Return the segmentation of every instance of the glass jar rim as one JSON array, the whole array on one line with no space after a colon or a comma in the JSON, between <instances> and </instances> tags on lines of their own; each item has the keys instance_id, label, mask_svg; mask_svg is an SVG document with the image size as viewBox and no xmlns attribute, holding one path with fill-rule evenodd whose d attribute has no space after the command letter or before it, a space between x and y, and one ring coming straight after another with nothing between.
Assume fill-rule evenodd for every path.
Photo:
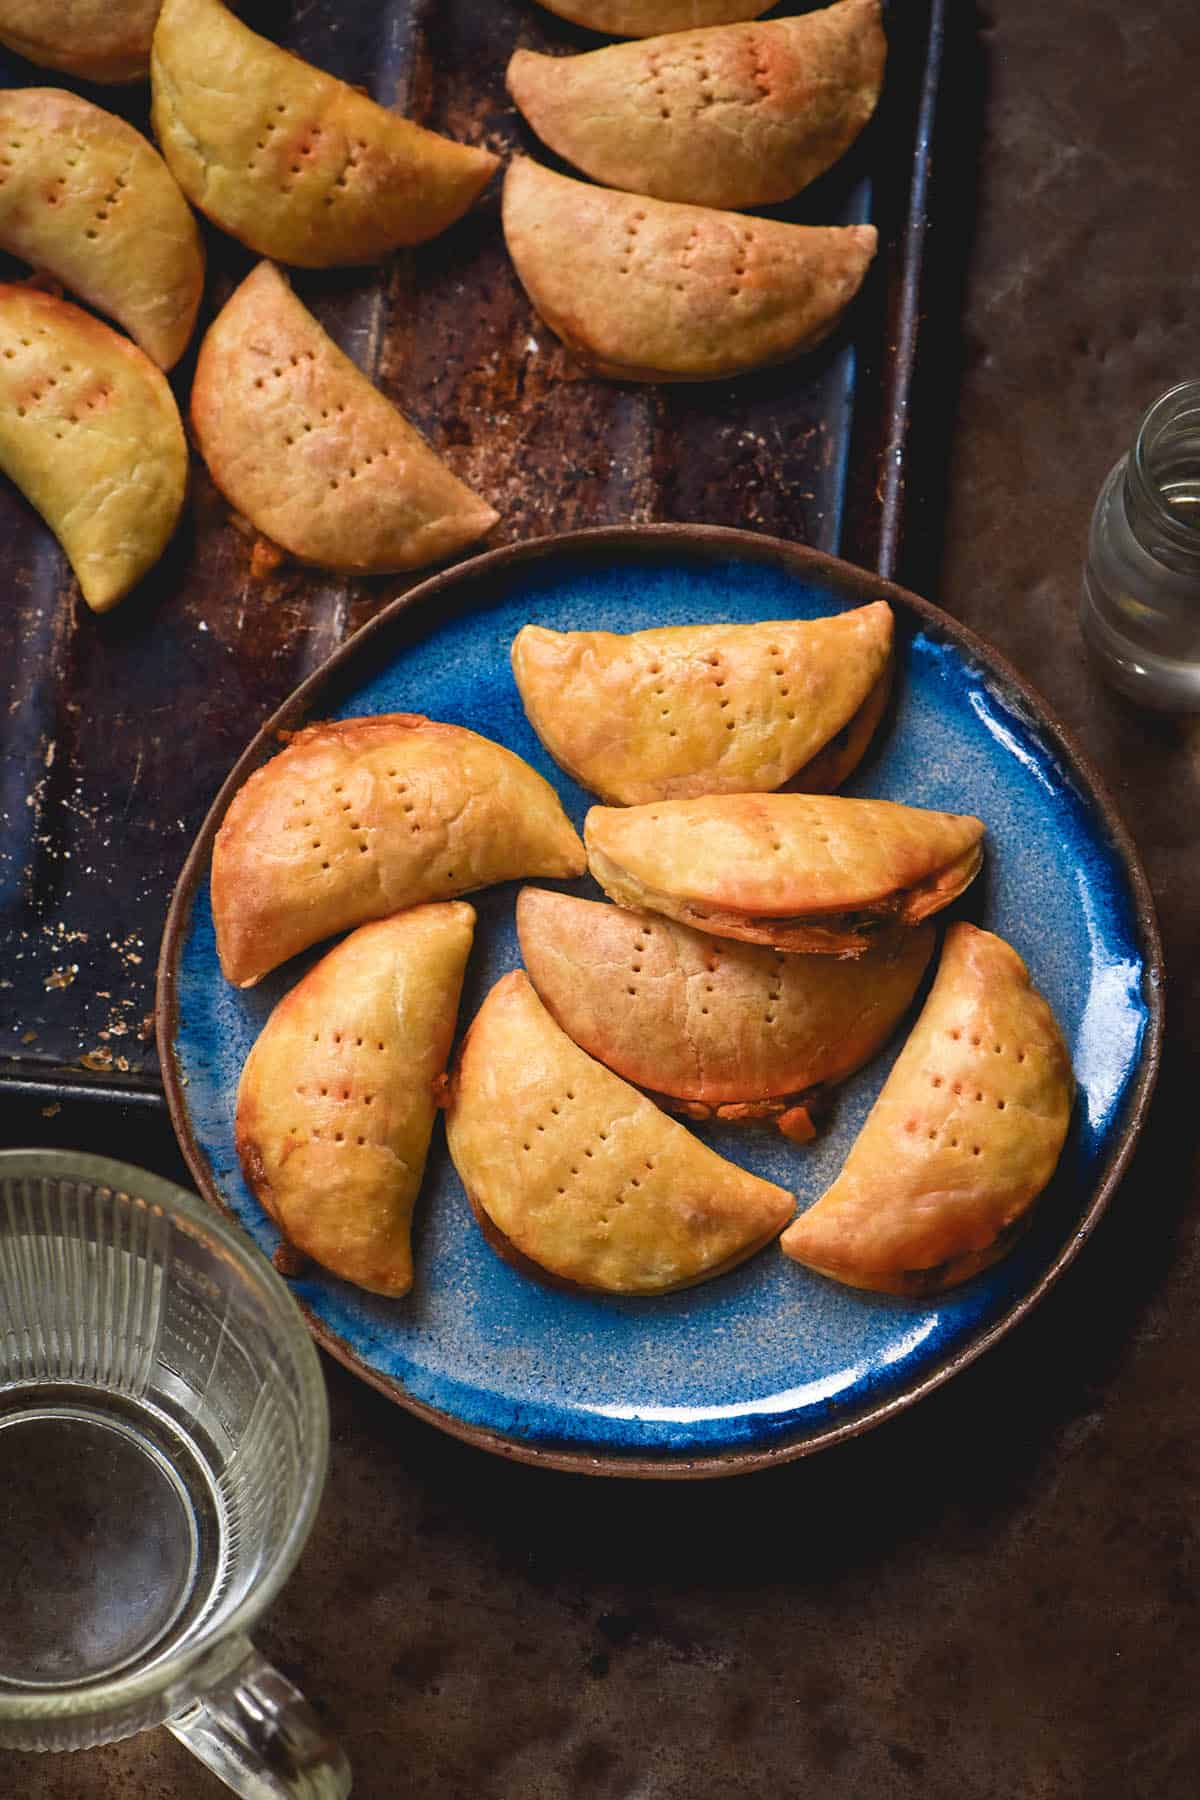
<instances>
[{"instance_id":1,"label":"glass jar rim","mask_svg":"<svg viewBox=\"0 0 1200 1800\"><path fill-rule=\"evenodd\" d=\"M1139 503L1149 510L1157 527L1174 549L1193 555L1200 555L1200 520L1193 526L1167 503L1151 469L1150 460L1166 426L1190 407L1196 413L1197 433L1200 438L1200 380L1180 382L1160 394L1142 416L1127 464L1127 475Z\"/></svg>"},{"instance_id":2,"label":"glass jar rim","mask_svg":"<svg viewBox=\"0 0 1200 1800\"><path fill-rule=\"evenodd\" d=\"M319 1357L295 1301L286 1284L246 1234L201 1199L172 1182L132 1165L91 1153L38 1149L0 1149L0 1177L43 1176L87 1181L162 1208L216 1239L230 1258L254 1280L273 1323L292 1348L300 1386L301 1428L312 1448L300 1494L286 1532L266 1572L228 1617L174 1654L142 1670L48 1692L0 1694L0 1723L62 1722L89 1717L98 1719L151 1700L184 1683L189 1672L212 1657L220 1645L245 1637L278 1594L292 1572L310 1534L325 1487L329 1452L328 1402Z\"/></svg>"}]
</instances>

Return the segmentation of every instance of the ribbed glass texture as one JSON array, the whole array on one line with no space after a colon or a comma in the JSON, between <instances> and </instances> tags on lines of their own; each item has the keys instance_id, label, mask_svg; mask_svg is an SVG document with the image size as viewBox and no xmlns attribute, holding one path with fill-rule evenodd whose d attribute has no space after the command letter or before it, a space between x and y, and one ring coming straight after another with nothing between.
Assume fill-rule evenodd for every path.
<instances>
[{"instance_id":1,"label":"ribbed glass texture","mask_svg":"<svg viewBox=\"0 0 1200 1800\"><path fill-rule=\"evenodd\" d=\"M0 1155L0 1493L9 1496L0 1543L0 1589L14 1597L0 1620L0 1742L13 1747L66 1749L125 1735L174 1714L245 1649L244 1635L287 1575L308 1531L323 1481L328 1446L324 1391L315 1353L284 1285L243 1238L190 1196L139 1172L85 1158L14 1152Z\"/></svg>"}]
</instances>

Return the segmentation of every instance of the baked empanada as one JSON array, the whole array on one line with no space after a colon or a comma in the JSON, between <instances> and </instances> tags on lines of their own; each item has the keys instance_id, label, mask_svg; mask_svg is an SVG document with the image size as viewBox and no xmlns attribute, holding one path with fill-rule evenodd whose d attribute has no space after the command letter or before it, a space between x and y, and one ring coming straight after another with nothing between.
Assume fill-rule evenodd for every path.
<instances>
[{"instance_id":1,"label":"baked empanada","mask_svg":"<svg viewBox=\"0 0 1200 1800\"><path fill-rule=\"evenodd\" d=\"M189 199L219 227L261 255L308 268L378 261L399 246L420 243L442 232L468 209L499 164L491 152L448 140L388 111L352 87L304 62L249 29L217 0L164 0L151 54L152 123L168 165Z\"/></svg>"},{"instance_id":2,"label":"baked empanada","mask_svg":"<svg viewBox=\"0 0 1200 1800\"><path fill-rule=\"evenodd\" d=\"M151 40L161 0L0 0L0 42L36 64L69 73L81 79L101 83L124 83L142 78L148 70Z\"/></svg>"},{"instance_id":3,"label":"baked empanada","mask_svg":"<svg viewBox=\"0 0 1200 1800\"><path fill-rule=\"evenodd\" d=\"M173 395L161 371L133 343L81 309L40 290L21 285L0 285L0 467L20 488L59 539L89 606L101 612L115 604L158 560L176 525L187 482L187 447Z\"/></svg>"},{"instance_id":4,"label":"baked empanada","mask_svg":"<svg viewBox=\"0 0 1200 1800\"><path fill-rule=\"evenodd\" d=\"M621 804L731 792L770 791L788 783L810 792L844 779L864 753L887 698L894 621L888 604L880 601L830 618L743 625L720 624L652 629L625 635L599 631L561 633L527 625L512 642L512 664L526 713L546 748L574 779L609 802Z\"/></svg>"},{"instance_id":5,"label":"baked empanada","mask_svg":"<svg viewBox=\"0 0 1200 1800\"><path fill-rule=\"evenodd\" d=\"M294 735L286 748L251 775L232 800L214 841L211 882L212 908L222 971L235 986L250 987L272 968L327 936L402 909L522 876L573 877L584 871L583 847L548 783L514 753L472 731L412 714L387 714L310 725Z\"/></svg>"},{"instance_id":6,"label":"baked empanada","mask_svg":"<svg viewBox=\"0 0 1200 1800\"><path fill-rule=\"evenodd\" d=\"M721 1274L763 1247L793 1213L793 1196L722 1159L575 1045L550 1017L522 972L514 970L493 987L468 1031L450 1087L446 1133L452 1158L485 1234L499 1253L577 1287L624 1294L661 1294Z\"/></svg>"},{"instance_id":7,"label":"baked empanada","mask_svg":"<svg viewBox=\"0 0 1200 1800\"><path fill-rule=\"evenodd\" d=\"M190 413L195 436L214 481L233 506L269 538L301 561L355 573L415 568L452 555L490 529L499 515L458 480L413 427L334 344L273 265L262 262L244 281L211 325L200 347Z\"/></svg>"},{"instance_id":8,"label":"baked empanada","mask_svg":"<svg viewBox=\"0 0 1200 1800\"><path fill-rule=\"evenodd\" d=\"M770 0L540 0L546 9L571 22L611 35L635 37L753 18L766 11Z\"/></svg>"},{"instance_id":9,"label":"baked empanada","mask_svg":"<svg viewBox=\"0 0 1200 1800\"><path fill-rule=\"evenodd\" d=\"M913 925L945 907L970 883L981 865L984 825L977 818L909 807L887 801L775 793L666 801L622 809L592 807L584 824L590 871L611 898L624 906L661 913L714 935L773 945L780 950L851 956L862 953L882 927L891 924Z\"/></svg>"},{"instance_id":10,"label":"baked empanada","mask_svg":"<svg viewBox=\"0 0 1200 1800\"><path fill-rule=\"evenodd\" d=\"M874 111L882 82L886 49L877 0L840 0L837 4L793 18L686 31L561 58L518 49L507 68L507 89L544 144L597 182L660 199L721 208L755 207L788 200L838 160L852 144Z\"/></svg>"},{"instance_id":11,"label":"baked empanada","mask_svg":"<svg viewBox=\"0 0 1200 1800\"><path fill-rule=\"evenodd\" d=\"M632 1083L689 1103L692 1117L715 1111L733 1120L777 1115L786 1134L793 1129L783 1098L843 1079L880 1050L913 998L934 947L933 926L889 933L858 959L797 955L711 936L658 915L591 902L566 894L526 887L518 898L517 920L522 956L534 988L559 1025L584 1049ZM812 1135L803 1117L797 1136Z\"/></svg>"},{"instance_id":12,"label":"baked empanada","mask_svg":"<svg viewBox=\"0 0 1200 1800\"><path fill-rule=\"evenodd\" d=\"M475 913L466 902L421 906L358 929L324 957L276 1006L244 1065L237 1097L236 1146L247 1182L290 1243L334 1273L372 1292L401 1297L412 1285L411 1226L435 1116L434 1084L443 1071L452 1043L462 979L473 936Z\"/></svg>"},{"instance_id":13,"label":"baked empanada","mask_svg":"<svg viewBox=\"0 0 1200 1800\"><path fill-rule=\"evenodd\" d=\"M90 305L117 321L161 368L168 369L179 359L190 337L203 288L204 256L193 213L160 157L142 135L122 119L66 91L50 88L0 89L0 247L56 278Z\"/></svg>"},{"instance_id":14,"label":"baked empanada","mask_svg":"<svg viewBox=\"0 0 1200 1800\"><path fill-rule=\"evenodd\" d=\"M521 157L510 163L503 190L503 223L507 246L525 292L546 324L599 375L625 380L714 380L785 360L813 347L830 333L859 287L877 246L874 226L811 227L651 199L567 179Z\"/></svg>"},{"instance_id":15,"label":"baked empanada","mask_svg":"<svg viewBox=\"0 0 1200 1800\"><path fill-rule=\"evenodd\" d=\"M949 926L937 975L925 1006L834 1185L782 1236L786 1255L850 1286L900 1293L935 1292L962 1281L1004 1255L1034 1200L1051 1179L1066 1137L1073 1099L1073 1079L1067 1048L1049 1006L1033 986L1021 957L1002 939L963 922Z\"/></svg>"}]
</instances>

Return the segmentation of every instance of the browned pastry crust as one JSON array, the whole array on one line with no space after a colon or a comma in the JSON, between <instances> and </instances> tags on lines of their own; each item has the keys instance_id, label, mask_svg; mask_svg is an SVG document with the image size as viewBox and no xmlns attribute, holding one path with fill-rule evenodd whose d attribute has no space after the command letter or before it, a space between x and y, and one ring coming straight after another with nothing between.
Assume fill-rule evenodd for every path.
<instances>
[{"instance_id":1,"label":"browned pastry crust","mask_svg":"<svg viewBox=\"0 0 1200 1800\"><path fill-rule=\"evenodd\" d=\"M811 227L636 196L561 177L524 157L510 163L502 193L505 239L519 278L542 320L599 375L634 381L692 381L717 379L789 359L815 346L831 332L860 286L876 250L877 235L873 226Z\"/></svg>"},{"instance_id":2,"label":"browned pastry crust","mask_svg":"<svg viewBox=\"0 0 1200 1800\"><path fill-rule=\"evenodd\" d=\"M511 651L514 673L527 715L547 749L575 780L612 804L638 805L652 800L795 787L804 791L824 791L846 777L863 755L886 704L890 684L893 618L885 601L822 619L659 628L624 634L601 631L557 632L529 624L516 635Z\"/></svg>"},{"instance_id":3,"label":"browned pastry crust","mask_svg":"<svg viewBox=\"0 0 1200 1800\"><path fill-rule=\"evenodd\" d=\"M170 169L192 203L222 229L264 257L307 268L376 262L398 247L424 242L453 224L475 200L499 163L490 151L453 142L381 107L363 93L292 55L249 29L219 0L164 0L154 36L151 59L153 127Z\"/></svg>"},{"instance_id":4,"label":"browned pastry crust","mask_svg":"<svg viewBox=\"0 0 1200 1800\"><path fill-rule=\"evenodd\" d=\"M857 959L788 955L765 947L712 937L656 914L627 910L537 888L524 888L517 902L517 924L524 963L544 1005L573 1040L631 1083L698 1107L697 1117L713 1112L730 1121L783 1114L785 1098L840 1081L874 1055L890 1035L915 994L935 944L931 925L888 935Z\"/></svg>"},{"instance_id":5,"label":"browned pastry crust","mask_svg":"<svg viewBox=\"0 0 1200 1800\"><path fill-rule=\"evenodd\" d=\"M671 201L721 208L757 207L788 200L842 157L868 121L879 97L886 53L878 0L844 0L796 17L678 32L561 58L518 49L508 67L510 95L545 145L591 178L608 186Z\"/></svg>"},{"instance_id":6,"label":"browned pastry crust","mask_svg":"<svg viewBox=\"0 0 1200 1800\"><path fill-rule=\"evenodd\" d=\"M493 987L464 1039L447 1106L447 1138L452 1158L474 1209L490 1221L489 1240L511 1260L518 1256L556 1280L594 1291L649 1295L669 1292L717 1276L763 1247L792 1213L792 1196L721 1158L574 1044L543 1008L523 971L513 971Z\"/></svg>"},{"instance_id":7,"label":"browned pastry crust","mask_svg":"<svg viewBox=\"0 0 1200 1800\"><path fill-rule=\"evenodd\" d=\"M1057 1023L1015 949L994 935L960 921L949 928L936 980L920 1017L833 1186L786 1231L780 1245L789 1257L851 1286L908 1294L934 1293L969 1278L1007 1252L1057 1165L1068 1128L1074 1088L1069 1056Z\"/></svg>"},{"instance_id":8,"label":"browned pastry crust","mask_svg":"<svg viewBox=\"0 0 1200 1800\"><path fill-rule=\"evenodd\" d=\"M0 90L0 246L49 275L122 326L161 368L172 368L189 342L203 288L204 255L194 216L161 158L143 136L124 120L64 90L50 87Z\"/></svg>"},{"instance_id":9,"label":"browned pastry crust","mask_svg":"<svg viewBox=\"0 0 1200 1800\"><path fill-rule=\"evenodd\" d=\"M454 902L415 908L358 929L329 953L277 1004L245 1063L238 1091L235 1143L247 1182L284 1233L289 1246L369 1291L399 1297L412 1286L411 1225L435 1114L434 1086L450 1052L464 967L471 947L475 915L469 904Z\"/></svg>"},{"instance_id":10,"label":"browned pastry crust","mask_svg":"<svg viewBox=\"0 0 1200 1800\"><path fill-rule=\"evenodd\" d=\"M127 83L144 77L148 69L151 41L161 0L0 0L0 42L37 64L99 83Z\"/></svg>"},{"instance_id":11,"label":"browned pastry crust","mask_svg":"<svg viewBox=\"0 0 1200 1800\"><path fill-rule=\"evenodd\" d=\"M886 925L914 925L945 907L971 882L981 865L984 825L977 819L873 800L777 793L715 796L618 809L593 806L584 824L590 872L618 905L660 913L707 932L798 953L860 955Z\"/></svg>"},{"instance_id":12,"label":"browned pastry crust","mask_svg":"<svg viewBox=\"0 0 1200 1800\"><path fill-rule=\"evenodd\" d=\"M211 325L201 346L191 398L191 425L214 481L233 507L269 539L302 562L359 573L412 569L452 556L491 528L499 515L458 480L407 420L333 343L272 263L261 263L241 284Z\"/></svg>"},{"instance_id":13,"label":"browned pastry crust","mask_svg":"<svg viewBox=\"0 0 1200 1800\"><path fill-rule=\"evenodd\" d=\"M211 885L213 915L222 971L235 986L250 986L288 957L337 932L430 900L444 899L501 881L537 874L563 879L583 872L583 847L548 783L512 752L471 731L411 714L389 714L310 725L295 735L286 749L252 774L231 801L214 842Z\"/></svg>"}]
</instances>

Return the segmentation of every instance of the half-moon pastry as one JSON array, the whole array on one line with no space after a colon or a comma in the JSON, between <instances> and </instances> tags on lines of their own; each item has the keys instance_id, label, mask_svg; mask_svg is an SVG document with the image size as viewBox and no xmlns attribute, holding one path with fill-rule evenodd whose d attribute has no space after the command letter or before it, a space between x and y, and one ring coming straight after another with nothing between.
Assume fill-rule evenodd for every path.
<instances>
[{"instance_id":1,"label":"half-moon pastry","mask_svg":"<svg viewBox=\"0 0 1200 1800\"><path fill-rule=\"evenodd\" d=\"M789 1124L781 1099L841 1080L879 1051L911 1002L933 951L934 927L889 933L857 959L796 955L710 936L668 918L527 887L518 898L517 921L522 957L537 993L559 1025L583 1048L629 1082L688 1103L693 1117L712 1111L732 1120L779 1115L785 1133Z\"/></svg>"},{"instance_id":2,"label":"half-moon pastry","mask_svg":"<svg viewBox=\"0 0 1200 1800\"><path fill-rule=\"evenodd\" d=\"M486 1236L502 1255L577 1287L624 1294L661 1294L710 1278L746 1259L777 1233L793 1212L793 1196L727 1162L575 1045L551 1018L521 971L513 971L493 987L467 1033L450 1087L446 1133L453 1161Z\"/></svg>"},{"instance_id":3,"label":"half-moon pastry","mask_svg":"<svg viewBox=\"0 0 1200 1800\"><path fill-rule=\"evenodd\" d=\"M205 260L194 216L161 158L142 135L122 119L66 91L51 87L0 90L0 247L45 272L122 326L161 368L168 369L179 359L190 337L203 288Z\"/></svg>"},{"instance_id":4,"label":"half-moon pastry","mask_svg":"<svg viewBox=\"0 0 1200 1800\"><path fill-rule=\"evenodd\" d=\"M165 0L154 36L151 61L153 127L169 167L190 201L225 231L261 255L304 267L365 264L379 260L399 246L418 244L442 232L469 208L499 163L490 152L449 140L389 112L352 87L306 63L250 30L218 0Z\"/></svg>"},{"instance_id":5,"label":"half-moon pastry","mask_svg":"<svg viewBox=\"0 0 1200 1800\"><path fill-rule=\"evenodd\" d=\"M476 919L468 903L421 906L356 930L328 954L278 1003L250 1053L237 1090L236 1145L247 1183L291 1244L344 1279L377 1293L400 1297L412 1287L411 1225L435 1116L434 1084L443 1072L453 1037L462 980Z\"/></svg>"},{"instance_id":6,"label":"half-moon pastry","mask_svg":"<svg viewBox=\"0 0 1200 1800\"><path fill-rule=\"evenodd\" d=\"M216 485L235 508L271 540L302 561L356 573L416 568L452 555L490 529L499 515L454 476L423 438L330 339L275 266L262 262L238 288L206 333L198 358L190 408L195 437Z\"/></svg>"},{"instance_id":7,"label":"half-moon pastry","mask_svg":"<svg viewBox=\"0 0 1200 1800\"><path fill-rule=\"evenodd\" d=\"M1032 985L1022 958L1002 939L962 922L947 931L940 967L925 1006L834 1184L782 1237L787 1256L850 1286L899 1293L939 1292L986 1267L1006 1252L1033 1202L1051 1179L1065 1140L1074 1095L1069 1055L1050 1007Z\"/></svg>"},{"instance_id":8,"label":"half-moon pastry","mask_svg":"<svg viewBox=\"0 0 1200 1800\"><path fill-rule=\"evenodd\" d=\"M868 121L878 100L886 54L878 0L843 0L802 16L684 31L561 58L518 49L508 64L507 86L519 109L548 148L600 183L661 199L720 208L756 207L788 200L843 156Z\"/></svg>"},{"instance_id":9,"label":"half-moon pastry","mask_svg":"<svg viewBox=\"0 0 1200 1800\"><path fill-rule=\"evenodd\" d=\"M0 467L20 488L57 537L75 573L85 600L95 611L106 611L126 594L160 557L175 527L185 493L188 457L183 429L170 388L160 370L133 343L76 306L27 285L0 285Z\"/></svg>"},{"instance_id":10,"label":"half-moon pastry","mask_svg":"<svg viewBox=\"0 0 1200 1800\"><path fill-rule=\"evenodd\" d=\"M101 83L123 83L141 79L148 70L151 40L161 0L49 0L0 0L0 42L36 64L60 70L85 80Z\"/></svg>"},{"instance_id":11,"label":"half-moon pastry","mask_svg":"<svg viewBox=\"0 0 1200 1800\"><path fill-rule=\"evenodd\" d=\"M546 9L573 23L612 35L635 37L713 25L756 17L767 10L770 0L540 0Z\"/></svg>"},{"instance_id":12,"label":"half-moon pastry","mask_svg":"<svg viewBox=\"0 0 1200 1800\"><path fill-rule=\"evenodd\" d=\"M843 780L863 754L885 704L890 674L893 618L885 601L830 617L743 625L720 624L652 629L625 635L601 631L560 633L529 624L512 642L512 664L526 713L550 755L581 784L611 803L633 805L653 800L732 792L770 791L789 783L807 791Z\"/></svg>"},{"instance_id":13,"label":"half-moon pastry","mask_svg":"<svg viewBox=\"0 0 1200 1800\"><path fill-rule=\"evenodd\" d=\"M859 287L876 250L874 226L811 227L645 198L564 178L522 157L509 165L502 194L505 239L520 281L542 320L597 374L623 380L713 380L788 359L812 348L832 331Z\"/></svg>"},{"instance_id":14,"label":"half-moon pastry","mask_svg":"<svg viewBox=\"0 0 1200 1800\"><path fill-rule=\"evenodd\" d=\"M887 801L777 793L666 801L622 809L592 807L584 825L591 874L619 905L658 912L715 935L771 945L785 951L854 956L863 953L879 930L889 924L913 925L946 907L969 883L981 867L984 826L977 818L910 807Z\"/></svg>"},{"instance_id":15,"label":"half-moon pastry","mask_svg":"<svg viewBox=\"0 0 1200 1800\"><path fill-rule=\"evenodd\" d=\"M297 733L283 751L250 775L230 804L214 841L211 882L212 908L221 967L228 981L245 988L290 957L331 934L424 902L449 898L487 885L531 875L563 878L579 875L586 864L581 843L548 783L511 751L469 730L412 714L386 714L310 725Z\"/></svg>"}]
</instances>

